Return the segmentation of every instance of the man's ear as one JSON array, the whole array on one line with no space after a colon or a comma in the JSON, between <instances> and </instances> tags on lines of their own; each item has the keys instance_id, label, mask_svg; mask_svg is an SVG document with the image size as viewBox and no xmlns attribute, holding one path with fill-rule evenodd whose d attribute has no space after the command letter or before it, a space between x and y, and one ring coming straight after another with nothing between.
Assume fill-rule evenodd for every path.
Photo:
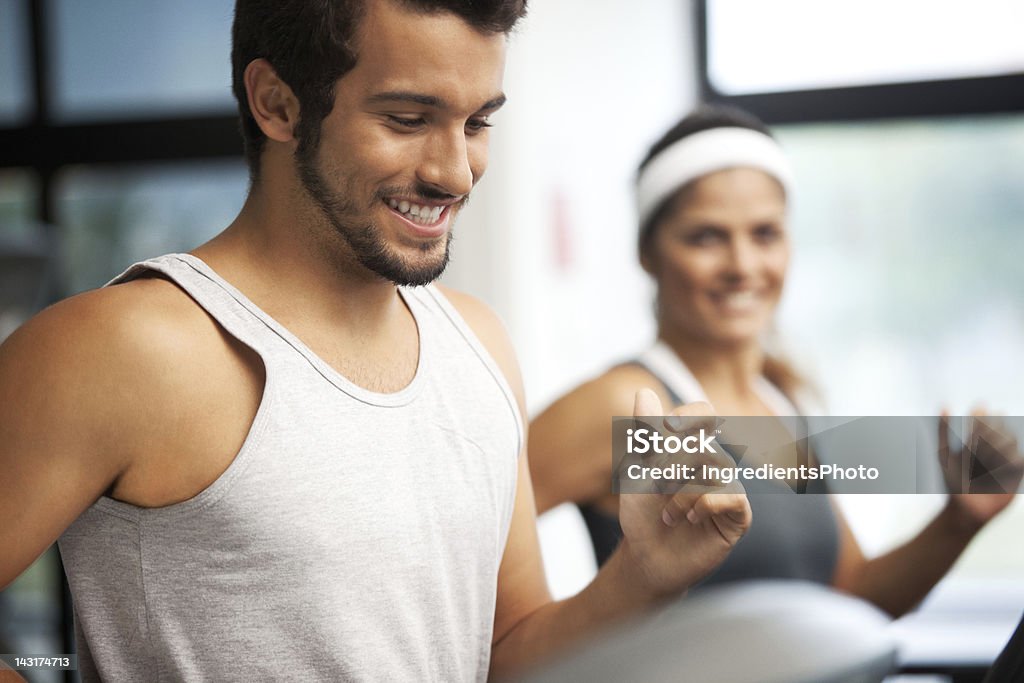
<instances>
[{"instance_id":1,"label":"man's ear","mask_svg":"<svg viewBox=\"0 0 1024 683\"><path fill-rule=\"evenodd\" d=\"M248 63L243 76L250 111L258 126L267 138L280 142L288 142L294 139L295 128L298 122L299 112L299 102L291 89L277 74L273 67L266 59L260 58Z\"/></svg>"}]
</instances>

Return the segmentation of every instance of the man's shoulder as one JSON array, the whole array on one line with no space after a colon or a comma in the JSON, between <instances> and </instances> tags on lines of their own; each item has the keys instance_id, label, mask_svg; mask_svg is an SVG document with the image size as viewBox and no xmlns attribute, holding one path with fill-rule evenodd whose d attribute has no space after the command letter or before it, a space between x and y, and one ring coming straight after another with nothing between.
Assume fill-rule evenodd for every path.
<instances>
[{"instance_id":1,"label":"man's shoulder","mask_svg":"<svg viewBox=\"0 0 1024 683\"><path fill-rule=\"evenodd\" d=\"M146 277L121 284L85 292L57 302L28 321L12 335L10 342L27 350L46 354L55 360L64 356L98 360L109 353L133 355L162 352L176 344L187 343L192 334L200 328L206 316L190 298L173 283L158 277Z\"/></svg>"},{"instance_id":2,"label":"man's shoulder","mask_svg":"<svg viewBox=\"0 0 1024 683\"><path fill-rule=\"evenodd\" d=\"M475 331L480 327L486 330L493 327L504 330L504 326L500 318L489 305L479 298L465 292L441 284L437 284L433 286L444 296Z\"/></svg>"},{"instance_id":3,"label":"man's shoulder","mask_svg":"<svg viewBox=\"0 0 1024 683\"><path fill-rule=\"evenodd\" d=\"M441 285L436 285L437 289L452 305L498 364L516 395L521 407L524 402L522 382L515 352L508 332L503 322L490 306L475 296Z\"/></svg>"},{"instance_id":4,"label":"man's shoulder","mask_svg":"<svg viewBox=\"0 0 1024 683\"><path fill-rule=\"evenodd\" d=\"M154 383L175 366L174 360L201 352L205 343L216 339L216 328L203 311L177 286L163 279L146 277L123 284L86 292L61 301L44 310L15 331L0 348L0 378L10 376L12 365L22 368L18 375L29 384L49 393L84 383L101 388L123 387L141 383Z\"/></svg>"},{"instance_id":5,"label":"man's shoulder","mask_svg":"<svg viewBox=\"0 0 1024 683\"><path fill-rule=\"evenodd\" d=\"M191 300L172 283L147 278L78 295L49 307L19 328L0 347L0 425L8 440L0 449L4 457L20 463L34 462L55 476L82 476L84 467L99 478L83 490L93 485L101 491L136 462L140 454L153 450L153 444L176 444L177 435L191 432L179 429L199 410L209 409L200 399L207 384L217 387L225 383L210 370L226 357L218 354L219 330Z\"/></svg>"},{"instance_id":6,"label":"man's shoulder","mask_svg":"<svg viewBox=\"0 0 1024 683\"><path fill-rule=\"evenodd\" d=\"M508 332L502 320L490 306L480 299L462 291L438 284L435 288L443 295L490 352L493 354L498 351L503 353L507 350L511 350Z\"/></svg>"}]
</instances>

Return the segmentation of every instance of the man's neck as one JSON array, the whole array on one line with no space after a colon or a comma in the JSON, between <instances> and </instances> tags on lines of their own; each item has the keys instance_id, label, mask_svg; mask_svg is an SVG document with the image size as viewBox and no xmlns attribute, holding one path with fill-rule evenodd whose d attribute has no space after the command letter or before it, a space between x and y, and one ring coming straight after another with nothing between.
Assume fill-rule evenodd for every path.
<instances>
[{"instance_id":1,"label":"man's neck","mask_svg":"<svg viewBox=\"0 0 1024 683\"><path fill-rule=\"evenodd\" d=\"M296 206L296 202L286 197L269 195L258 184L250 194L240 214L225 231L193 252L262 309L290 329L311 325L336 327L335 332L358 330L361 338L374 338L376 330L384 335L396 316L408 316L395 285L368 270L352 257L343 238L326 225L322 216L309 206Z\"/></svg>"}]
</instances>

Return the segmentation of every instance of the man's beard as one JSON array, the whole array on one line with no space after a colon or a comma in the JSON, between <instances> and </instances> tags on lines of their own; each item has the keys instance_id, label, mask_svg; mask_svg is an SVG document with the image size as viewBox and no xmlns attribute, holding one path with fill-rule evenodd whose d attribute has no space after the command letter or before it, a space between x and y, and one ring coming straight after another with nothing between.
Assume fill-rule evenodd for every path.
<instances>
[{"instance_id":1,"label":"man's beard","mask_svg":"<svg viewBox=\"0 0 1024 683\"><path fill-rule=\"evenodd\" d=\"M435 259L418 263L407 263L387 245L378 228L371 221L361 225L356 223L358 213L354 199L344 197L330 189L316 163L318 149L306 147L301 144L294 154L298 176L304 189L321 210L336 232L345 240L358 262L369 270L397 285L406 286L421 286L433 282L443 273L448 263L452 234L450 229L444 238L445 242L443 254ZM382 202L389 196L408 194L396 189L388 188L380 191L371 200L367 213L375 207L377 202ZM427 198L444 199L438 193L427 188L417 188L414 194ZM423 243L419 248L424 255L435 247L430 243ZM449 221L454 218L456 206L451 206Z\"/></svg>"}]
</instances>

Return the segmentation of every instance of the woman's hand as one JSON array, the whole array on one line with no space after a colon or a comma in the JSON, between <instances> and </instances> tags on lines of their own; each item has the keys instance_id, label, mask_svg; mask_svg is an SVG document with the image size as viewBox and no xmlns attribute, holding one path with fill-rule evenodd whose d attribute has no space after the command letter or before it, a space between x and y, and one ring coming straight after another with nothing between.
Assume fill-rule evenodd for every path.
<instances>
[{"instance_id":1,"label":"woman's hand","mask_svg":"<svg viewBox=\"0 0 1024 683\"><path fill-rule=\"evenodd\" d=\"M1024 475L1024 461L1015 436L999 418L981 415L977 410L972 415L969 434L960 448L950 446L948 415L944 410L939 423L939 461L950 496L948 506L965 527L975 531L983 526L1011 503Z\"/></svg>"}]
</instances>

